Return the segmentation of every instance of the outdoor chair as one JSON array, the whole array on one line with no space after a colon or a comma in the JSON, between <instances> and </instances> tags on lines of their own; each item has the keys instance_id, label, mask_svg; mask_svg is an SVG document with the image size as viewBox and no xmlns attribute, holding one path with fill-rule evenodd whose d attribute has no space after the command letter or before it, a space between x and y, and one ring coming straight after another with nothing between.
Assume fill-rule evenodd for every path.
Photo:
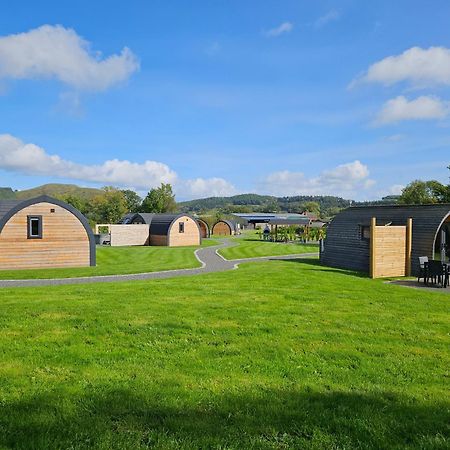
<instances>
[{"instance_id":1,"label":"outdoor chair","mask_svg":"<svg viewBox=\"0 0 450 450\"><path fill-rule=\"evenodd\" d=\"M425 269L425 263L428 263L428 256L423 256L418 258L419 260L419 269L418 282L420 282L420 280L422 277L425 283L426 272Z\"/></svg>"},{"instance_id":2,"label":"outdoor chair","mask_svg":"<svg viewBox=\"0 0 450 450\"><path fill-rule=\"evenodd\" d=\"M428 285L430 280L435 284L437 283L445 287L446 284L447 270L446 266L441 262L432 260L425 263L425 273L426 271L425 280L425 284Z\"/></svg>"}]
</instances>

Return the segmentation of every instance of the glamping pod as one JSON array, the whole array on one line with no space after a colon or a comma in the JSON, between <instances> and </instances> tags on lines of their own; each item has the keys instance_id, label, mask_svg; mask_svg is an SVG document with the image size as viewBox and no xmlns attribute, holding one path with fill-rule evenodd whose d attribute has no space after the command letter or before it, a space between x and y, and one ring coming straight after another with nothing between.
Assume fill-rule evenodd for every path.
<instances>
[{"instance_id":1,"label":"glamping pod","mask_svg":"<svg viewBox=\"0 0 450 450\"><path fill-rule=\"evenodd\" d=\"M215 235L226 235L224 236L232 235L236 234L237 227L236 223L228 220L220 220L215 223L212 228L212 234Z\"/></svg>"},{"instance_id":2,"label":"glamping pod","mask_svg":"<svg viewBox=\"0 0 450 450\"><path fill-rule=\"evenodd\" d=\"M157 214L153 213L130 213L125 216L122 219L119 223L120 224L146 224L150 225L152 218Z\"/></svg>"},{"instance_id":3,"label":"glamping pod","mask_svg":"<svg viewBox=\"0 0 450 450\"><path fill-rule=\"evenodd\" d=\"M210 230L209 226L207 222L201 219L197 218L196 220L198 224L200 229L200 233L202 238L209 238L210 236Z\"/></svg>"},{"instance_id":4,"label":"glamping pod","mask_svg":"<svg viewBox=\"0 0 450 450\"><path fill-rule=\"evenodd\" d=\"M150 245L155 246L192 246L201 244L200 228L196 220L191 216L183 214L154 214L151 220L150 227Z\"/></svg>"},{"instance_id":5,"label":"glamping pod","mask_svg":"<svg viewBox=\"0 0 450 450\"><path fill-rule=\"evenodd\" d=\"M404 258L406 245L406 265L410 259L410 273L416 275L419 271L418 257L425 256L434 259L449 253L450 211L450 204L435 204L433 205L414 205L351 207L337 214L328 226L327 235L319 258L323 264L334 267L365 272L372 272L375 260L379 262L381 276L390 276L395 265ZM373 235L377 238L377 245L371 242ZM412 227L408 233L408 226ZM408 275L407 269L404 274Z\"/></svg>"},{"instance_id":6,"label":"glamping pod","mask_svg":"<svg viewBox=\"0 0 450 450\"><path fill-rule=\"evenodd\" d=\"M0 270L15 269L50 268L90 266L96 266L96 251L94 235L86 218L77 210L65 202L46 196L41 196L36 198L23 201L0 201Z\"/></svg>"}]
</instances>

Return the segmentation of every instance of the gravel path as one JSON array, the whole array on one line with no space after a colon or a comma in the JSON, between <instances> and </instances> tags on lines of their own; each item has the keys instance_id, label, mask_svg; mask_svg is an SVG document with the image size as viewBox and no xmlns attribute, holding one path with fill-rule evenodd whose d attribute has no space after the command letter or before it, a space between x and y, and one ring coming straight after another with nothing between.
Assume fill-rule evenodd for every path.
<instances>
[{"instance_id":1,"label":"gravel path","mask_svg":"<svg viewBox=\"0 0 450 450\"><path fill-rule=\"evenodd\" d=\"M94 283L113 282L169 278L196 275L207 273L226 271L236 269L240 263L266 260L293 259L317 256L317 253L311 253L282 256L260 257L244 259L230 260L225 259L216 251L220 248L236 245L235 243L229 240L223 240L220 245L202 248L195 251L195 255L202 265L200 268L190 269L182 269L136 274L97 276L87 277L67 278L45 279L12 280L0 280L0 288L15 287L32 287L81 284Z\"/></svg>"}]
</instances>

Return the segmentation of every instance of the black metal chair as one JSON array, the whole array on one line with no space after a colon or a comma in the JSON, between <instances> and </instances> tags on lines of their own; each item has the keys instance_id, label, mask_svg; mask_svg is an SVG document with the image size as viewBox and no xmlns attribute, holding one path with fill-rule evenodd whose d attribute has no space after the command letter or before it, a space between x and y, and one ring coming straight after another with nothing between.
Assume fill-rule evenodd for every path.
<instances>
[{"instance_id":1,"label":"black metal chair","mask_svg":"<svg viewBox=\"0 0 450 450\"><path fill-rule=\"evenodd\" d=\"M437 283L445 287L446 282L447 278L447 271L446 267L442 262L438 261L431 260L424 264L425 268L425 284L428 285L430 280L435 284Z\"/></svg>"}]
</instances>

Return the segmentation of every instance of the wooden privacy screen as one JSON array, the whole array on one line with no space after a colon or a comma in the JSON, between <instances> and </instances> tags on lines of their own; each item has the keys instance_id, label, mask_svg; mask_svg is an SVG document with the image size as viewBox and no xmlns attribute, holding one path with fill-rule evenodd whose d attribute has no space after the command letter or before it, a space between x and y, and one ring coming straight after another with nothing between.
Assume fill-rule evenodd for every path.
<instances>
[{"instance_id":1,"label":"wooden privacy screen","mask_svg":"<svg viewBox=\"0 0 450 450\"><path fill-rule=\"evenodd\" d=\"M117 246L140 246L149 245L149 224L135 224L131 225L115 224L113 225L109 225L110 231L110 244L112 247Z\"/></svg>"},{"instance_id":2,"label":"wooden privacy screen","mask_svg":"<svg viewBox=\"0 0 450 450\"><path fill-rule=\"evenodd\" d=\"M410 276L411 270L412 218L408 219L406 226L376 226L376 218L371 218L371 225L370 248L370 274L371 278Z\"/></svg>"}]
</instances>

